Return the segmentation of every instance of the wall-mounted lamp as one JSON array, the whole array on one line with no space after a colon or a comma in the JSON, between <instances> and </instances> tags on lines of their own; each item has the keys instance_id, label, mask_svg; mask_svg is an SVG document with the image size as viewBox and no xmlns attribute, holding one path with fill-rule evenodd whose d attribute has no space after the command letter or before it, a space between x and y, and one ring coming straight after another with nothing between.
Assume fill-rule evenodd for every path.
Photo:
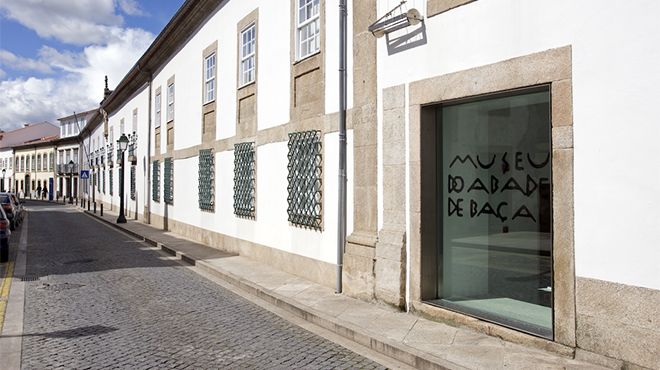
<instances>
[{"instance_id":1,"label":"wall-mounted lamp","mask_svg":"<svg viewBox=\"0 0 660 370\"><path fill-rule=\"evenodd\" d=\"M379 38L389 33L405 28L409 26L418 24L423 21L423 17L418 10L413 8L396 16L392 16L393 12L401 7L406 2L404 1L395 8L380 18L367 29L376 37Z\"/></svg>"}]
</instances>

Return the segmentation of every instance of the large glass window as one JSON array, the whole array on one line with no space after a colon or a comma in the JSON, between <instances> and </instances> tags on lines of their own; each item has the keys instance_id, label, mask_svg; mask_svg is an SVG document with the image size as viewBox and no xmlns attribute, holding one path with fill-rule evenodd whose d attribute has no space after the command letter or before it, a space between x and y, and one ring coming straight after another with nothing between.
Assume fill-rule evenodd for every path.
<instances>
[{"instance_id":1,"label":"large glass window","mask_svg":"<svg viewBox=\"0 0 660 370\"><path fill-rule=\"evenodd\" d=\"M298 59L302 59L320 50L320 19L319 15L320 7L320 0L298 0L297 15L297 47Z\"/></svg>"},{"instance_id":2,"label":"large glass window","mask_svg":"<svg viewBox=\"0 0 660 370\"><path fill-rule=\"evenodd\" d=\"M550 94L546 87L466 102L443 105L438 110L438 188L439 226L437 304L455 310L541 336L552 338L552 234Z\"/></svg>"},{"instance_id":3,"label":"large glass window","mask_svg":"<svg viewBox=\"0 0 660 370\"><path fill-rule=\"evenodd\" d=\"M216 71L215 73L216 65L216 55L217 54L213 53L205 58L204 65L204 78L205 82L204 91L204 104L211 102L215 100L215 81Z\"/></svg>"},{"instance_id":4,"label":"large glass window","mask_svg":"<svg viewBox=\"0 0 660 370\"><path fill-rule=\"evenodd\" d=\"M255 70L256 30L256 25L252 24L241 33L241 43L240 86L252 83L255 79Z\"/></svg>"}]
</instances>

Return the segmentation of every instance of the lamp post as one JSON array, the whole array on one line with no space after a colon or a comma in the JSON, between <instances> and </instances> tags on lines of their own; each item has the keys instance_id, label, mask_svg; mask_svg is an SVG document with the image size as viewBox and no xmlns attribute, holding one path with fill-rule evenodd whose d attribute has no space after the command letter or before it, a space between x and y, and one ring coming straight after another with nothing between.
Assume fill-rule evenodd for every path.
<instances>
[{"instance_id":1,"label":"lamp post","mask_svg":"<svg viewBox=\"0 0 660 370\"><path fill-rule=\"evenodd\" d=\"M3 177L2 178L2 189L0 189L0 191L4 192L5 190L5 178L6 170L7 169L3 168L2 173Z\"/></svg>"},{"instance_id":2,"label":"lamp post","mask_svg":"<svg viewBox=\"0 0 660 370\"><path fill-rule=\"evenodd\" d=\"M70 179L68 188L69 196L69 204L73 204L72 192L73 188L73 170L75 163L71 159L67 165Z\"/></svg>"},{"instance_id":3,"label":"lamp post","mask_svg":"<svg viewBox=\"0 0 660 370\"><path fill-rule=\"evenodd\" d=\"M129 141L126 135L122 134L120 138L117 140L118 148L121 154L121 167L119 179L119 186L120 206L119 215L117 219L116 223L126 223L126 219L124 213L124 170L124 153L128 146Z\"/></svg>"}]
</instances>

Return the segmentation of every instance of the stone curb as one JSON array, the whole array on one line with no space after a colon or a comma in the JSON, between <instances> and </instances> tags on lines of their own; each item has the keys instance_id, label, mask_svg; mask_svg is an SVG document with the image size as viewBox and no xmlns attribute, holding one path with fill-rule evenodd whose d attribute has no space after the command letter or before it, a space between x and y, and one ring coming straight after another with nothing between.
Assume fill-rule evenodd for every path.
<instances>
[{"instance_id":1,"label":"stone curb","mask_svg":"<svg viewBox=\"0 0 660 370\"><path fill-rule=\"evenodd\" d=\"M312 308L268 290L254 283L185 254L154 240L145 237L120 225L109 221L85 209L84 213L136 238L141 239L148 244L203 270L233 285L250 294L291 313L309 322L389 357L419 369L428 370L467 369L462 366L432 355L384 338L378 338L358 327L322 313Z\"/></svg>"}]
</instances>

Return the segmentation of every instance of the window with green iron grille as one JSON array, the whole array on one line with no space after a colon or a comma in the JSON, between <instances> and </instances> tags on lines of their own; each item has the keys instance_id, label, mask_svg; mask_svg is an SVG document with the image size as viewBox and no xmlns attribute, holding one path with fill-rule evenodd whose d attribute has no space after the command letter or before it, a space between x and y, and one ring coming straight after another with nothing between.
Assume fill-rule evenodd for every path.
<instances>
[{"instance_id":1,"label":"window with green iron grille","mask_svg":"<svg viewBox=\"0 0 660 370\"><path fill-rule=\"evenodd\" d=\"M173 182L174 178L173 173L173 159L170 157L164 159L164 166L163 185L164 201L168 204L173 204Z\"/></svg>"},{"instance_id":2,"label":"window with green iron grille","mask_svg":"<svg viewBox=\"0 0 660 370\"><path fill-rule=\"evenodd\" d=\"M131 200L135 200L136 192L136 166L132 165L130 171L130 196Z\"/></svg>"},{"instance_id":3,"label":"window with green iron grille","mask_svg":"<svg viewBox=\"0 0 660 370\"><path fill-rule=\"evenodd\" d=\"M214 156L212 150L208 149L206 150L200 150L199 155L199 183L198 187L199 197L199 207L203 210L214 211Z\"/></svg>"},{"instance_id":4,"label":"window with green iron grille","mask_svg":"<svg viewBox=\"0 0 660 370\"><path fill-rule=\"evenodd\" d=\"M104 195L106 192L106 180L107 174L106 176L105 170L103 170L102 175L102 191Z\"/></svg>"},{"instance_id":5,"label":"window with green iron grille","mask_svg":"<svg viewBox=\"0 0 660 370\"><path fill-rule=\"evenodd\" d=\"M111 169L109 169L109 194L112 195L113 195L113 174L115 172Z\"/></svg>"},{"instance_id":6,"label":"window with green iron grille","mask_svg":"<svg viewBox=\"0 0 660 370\"><path fill-rule=\"evenodd\" d=\"M322 152L321 131L312 131L289 133L288 150L288 219L292 224L316 230L322 230Z\"/></svg>"},{"instance_id":7,"label":"window with green iron grille","mask_svg":"<svg viewBox=\"0 0 660 370\"><path fill-rule=\"evenodd\" d=\"M158 160L154 160L152 163L152 200L156 202L160 202L160 165Z\"/></svg>"},{"instance_id":8,"label":"window with green iron grille","mask_svg":"<svg viewBox=\"0 0 660 370\"><path fill-rule=\"evenodd\" d=\"M234 152L235 156L234 167L234 212L237 216L251 218L255 218L255 151L253 142L235 144Z\"/></svg>"}]
</instances>

